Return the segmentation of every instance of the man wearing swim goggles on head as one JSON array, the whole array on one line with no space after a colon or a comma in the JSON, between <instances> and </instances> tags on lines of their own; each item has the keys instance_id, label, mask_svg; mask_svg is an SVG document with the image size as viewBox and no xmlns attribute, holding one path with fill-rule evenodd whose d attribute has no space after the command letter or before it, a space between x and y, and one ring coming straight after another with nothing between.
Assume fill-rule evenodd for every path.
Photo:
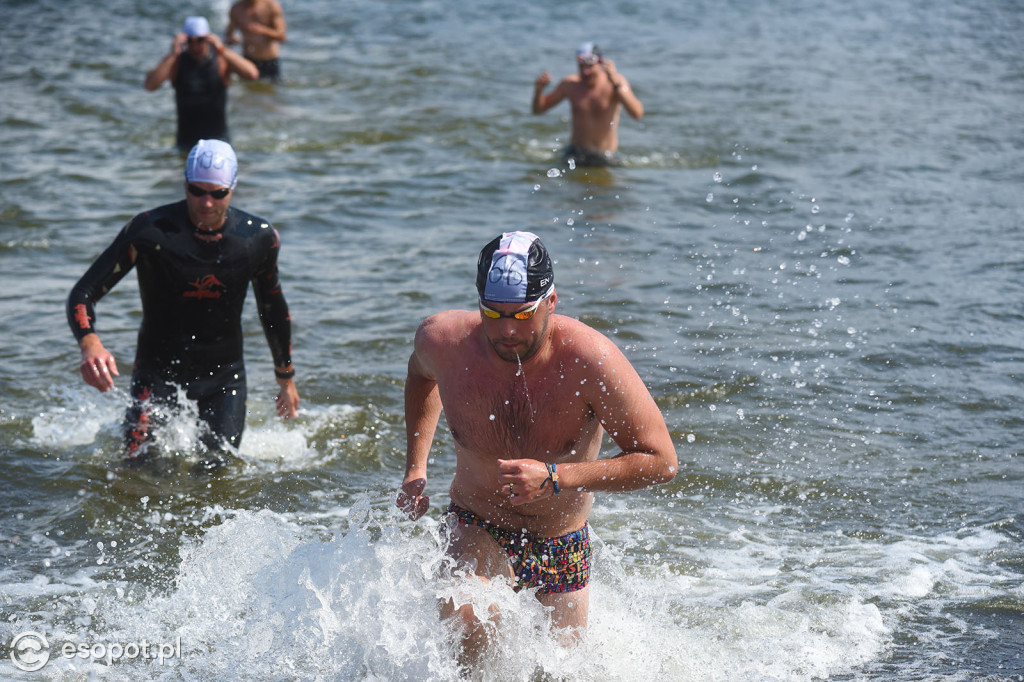
<instances>
[{"instance_id":1,"label":"man wearing swim goggles on head","mask_svg":"<svg viewBox=\"0 0 1024 682\"><path fill-rule=\"evenodd\" d=\"M147 75L143 85L146 90L153 91L169 80L174 88L177 113L176 146L182 151L188 150L200 139L212 139L229 140L227 120L227 88L230 84L232 74L238 74L242 79L253 80L259 77L259 70L253 62L225 47L217 35L211 32L207 20L199 15L185 19L182 31L174 37L170 50Z\"/></svg>"},{"instance_id":2,"label":"man wearing swim goggles on head","mask_svg":"<svg viewBox=\"0 0 1024 682\"><path fill-rule=\"evenodd\" d=\"M595 492L627 492L673 479L678 465L674 446L660 411L632 365L610 339L577 320L554 313L558 300L549 253L536 235L529 232L511 232L493 239L479 254L477 273L478 311L449 310L426 318L417 330L405 388L407 443L406 473L396 503L414 520L429 508L426 467L436 426L443 408L455 445L456 469L446 511L449 553L459 567L483 582L502 575L519 588L533 589L541 603L552 608L552 624L570 642L587 623L591 550L587 521ZM442 617L454 620L462 632L463 661L471 663L487 645L487 629L471 606L448 599L441 602ZM620 450L614 457L598 459L605 430Z\"/></svg>"},{"instance_id":3,"label":"man wearing swim goggles on head","mask_svg":"<svg viewBox=\"0 0 1024 682\"><path fill-rule=\"evenodd\" d=\"M604 58L595 43L586 42L577 49L577 73L566 76L550 93L543 92L553 79L547 70L536 79L532 103L532 113L542 114L566 99L571 103L572 123L570 146L564 150L564 159L573 161L575 165L598 166L611 164L618 146L618 122L623 108L635 119L641 119L644 112L643 106L631 89L628 81L618 73L612 60Z\"/></svg>"},{"instance_id":4,"label":"man wearing swim goggles on head","mask_svg":"<svg viewBox=\"0 0 1024 682\"><path fill-rule=\"evenodd\" d=\"M199 415L207 427L202 439L207 451L200 454L200 471L217 471L224 463L223 456L239 446L245 422L246 383L241 316L250 281L274 363L279 392L277 396L278 413L285 419L296 417L299 400L292 367L290 316L278 273L279 234L266 220L229 206L237 181L237 158L229 143L217 140L201 140L190 150L185 167L184 200L140 213L130 221L72 289L67 302L67 318L81 349L81 372L85 382L101 391L110 391L119 372L113 355L103 346L95 329L95 304L134 267L137 273L143 308L131 385L132 402L125 419L126 466L134 466L156 458L150 443L181 388L198 406Z\"/></svg>"}]
</instances>

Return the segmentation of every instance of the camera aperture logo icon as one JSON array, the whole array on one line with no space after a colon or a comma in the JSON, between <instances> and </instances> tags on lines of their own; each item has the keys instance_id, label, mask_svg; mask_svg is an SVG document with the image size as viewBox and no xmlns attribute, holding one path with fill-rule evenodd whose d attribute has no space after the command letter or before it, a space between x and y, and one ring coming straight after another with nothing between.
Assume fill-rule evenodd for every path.
<instances>
[{"instance_id":1,"label":"camera aperture logo icon","mask_svg":"<svg viewBox=\"0 0 1024 682\"><path fill-rule=\"evenodd\" d=\"M15 667L23 671L31 672L40 670L48 661L50 656L48 643L44 635L34 631L27 631L17 635L12 641L10 647L10 657Z\"/></svg>"}]
</instances>

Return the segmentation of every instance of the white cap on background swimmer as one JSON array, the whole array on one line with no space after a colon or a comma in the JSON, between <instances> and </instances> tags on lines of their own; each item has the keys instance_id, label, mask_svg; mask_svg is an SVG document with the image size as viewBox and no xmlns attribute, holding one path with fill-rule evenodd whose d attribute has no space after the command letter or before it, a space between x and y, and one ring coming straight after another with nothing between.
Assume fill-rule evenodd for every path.
<instances>
[{"instance_id":1,"label":"white cap on background swimmer","mask_svg":"<svg viewBox=\"0 0 1024 682\"><path fill-rule=\"evenodd\" d=\"M549 254L537 235L523 230L500 235L487 244L479 254L476 285L480 299L500 303L522 303L535 301L548 294L553 286L553 268Z\"/></svg>"},{"instance_id":2,"label":"white cap on background swimmer","mask_svg":"<svg viewBox=\"0 0 1024 682\"><path fill-rule=\"evenodd\" d=\"M578 60L587 64L596 64L600 59L601 53L597 45L593 42L584 42L577 48L576 55Z\"/></svg>"},{"instance_id":3,"label":"white cap on background swimmer","mask_svg":"<svg viewBox=\"0 0 1024 682\"><path fill-rule=\"evenodd\" d=\"M236 154L229 143L219 140L199 140L189 152L184 173L187 182L204 182L234 189L237 182L237 171L238 167Z\"/></svg>"},{"instance_id":4,"label":"white cap on background swimmer","mask_svg":"<svg viewBox=\"0 0 1024 682\"><path fill-rule=\"evenodd\" d=\"M204 37L210 33L210 28L207 19L201 16L191 16L186 18L182 31L189 37Z\"/></svg>"}]
</instances>

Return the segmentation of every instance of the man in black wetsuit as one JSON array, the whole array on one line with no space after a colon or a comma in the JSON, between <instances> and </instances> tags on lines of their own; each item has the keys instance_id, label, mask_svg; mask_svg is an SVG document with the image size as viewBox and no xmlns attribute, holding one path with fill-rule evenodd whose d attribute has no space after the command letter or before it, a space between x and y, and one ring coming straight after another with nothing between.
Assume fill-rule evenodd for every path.
<instances>
[{"instance_id":1,"label":"man in black wetsuit","mask_svg":"<svg viewBox=\"0 0 1024 682\"><path fill-rule=\"evenodd\" d=\"M144 84L145 90L154 91L169 79L175 90L177 114L177 147L183 151L190 149L199 139L212 139L229 140L227 121L227 88L234 73L247 80L257 79L260 75L257 66L249 60L225 47L219 38L211 32L207 20L202 17L187 17L181 32L173 39L171 49L147 75Z\"/></svg>"},{"instance_id":2,"label":"man in black wetsuit","mask_svg":"<svg viewBox=\"0 0 1024 682\"><path fill-rule=\"evenodd\" d=\"M81 350L81 372L85 382L103 392L112 388L119 373L113 355L104 348L94 327L96 303L134 267L137 273L143 309L131 386L132 403L125 420L126 459L130 465L151 458L146 446L154 429L166 415L162 407L175 404L179 388L198 405L200 417L209 428L203 439L209 452L200 463L213 471L223 465L217 453L228 447L238 448L245 422L246 380L243 358L242 309L251 281L259 314L272 355L279 391L276 399L278 412L285 419L296 417L299 400L292 367L290 315L280 284L277 261L281 242L277 231L264 219L229 206L237 178L237 157L228 142L201 139L188 154L185 172L186 199L138 214L129 222L71 290L67 303L67 318Z\"/></svg>"}]
</instances>

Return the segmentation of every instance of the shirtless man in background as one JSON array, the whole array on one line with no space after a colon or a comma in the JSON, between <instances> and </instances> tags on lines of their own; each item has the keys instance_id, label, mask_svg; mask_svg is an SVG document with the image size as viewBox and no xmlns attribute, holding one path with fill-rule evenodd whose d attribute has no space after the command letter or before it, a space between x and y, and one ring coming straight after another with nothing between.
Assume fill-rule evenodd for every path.
<instances>
[{"instance_id":1,"label":"shirtless man in background","mask_svg":"<svg viewBox=\"0 0 1024 682\"><path fill-rule=\"evenodd\" d=\"M534 588L541 603L552 608L552 624L570 642L588 623L590 548L588 519L595 492L627 492L672 480L678 467L675 448L661 412L634 367L610 339L578 320L553 313L558 302L550 256L536 234L512 231L493 239L479 254L477 271L478 311L451 310L430 316L417 328L405 389L407 444L406 471L397 503L413 520L429 508L426 468L436 426L443 409L455 446L456 468L446 512L449 555L477 581L503 576L519 589ZM441 603L441 618L453 621L462 635L462 662L472 664L488 644L487 614L475 614L472 604ZM599 458L605 430L620 451L612 457Z\"/></svg>"},{"instance_id":2,"label":"shirtless man in background","mask_svg":"<svg viewBox=\"0 0 1024 682\"><path fill-rule=\"evenodd\" d=\"M278 0L239 0L229 10L229 21L225 34L225 39L230 45L239 42L235 30L241 33L242 50L245 57L254 62L259 70L260 78L279 82L281 77L280 56L280 44L286 40L286 25L282 8Z\"/></svg>"},{"instance_id":3,"label":"shirtless man in background","mask_svg":"<svg viewBox=\"0 0 1024 682\"><path fill-rule=\"evenodd\" d=\"M576 165L601 166L610 164L619 145L617 132L621 109L625 109L630 116L638 120L642 118L644 111L643 105L632 91L626 78L618 73L613 62L603 57L596 44L588 42L581 45L577 51L578 73L565 76L551 92L545 94L544 89L553 81L547 70L536 79L532 105L532 114L542 114L566 99L570 101L572 116L571 143L563 154L566 160L573 159Z\"/></svg>"}]
</instances>

